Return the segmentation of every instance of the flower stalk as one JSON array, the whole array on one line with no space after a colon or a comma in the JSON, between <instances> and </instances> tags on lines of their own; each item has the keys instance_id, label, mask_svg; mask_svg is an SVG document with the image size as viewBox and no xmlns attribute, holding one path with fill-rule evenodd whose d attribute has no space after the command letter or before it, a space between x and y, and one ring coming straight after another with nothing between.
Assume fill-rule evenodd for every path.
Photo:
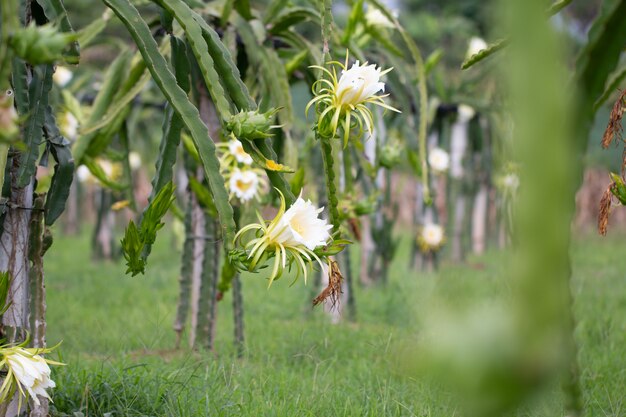
<instances>
[{"instance_id":1,"label":"flower stalk","mask_svg":"<svg viewBox=\"0 0 626 417\"><path fill-rule=\"evenodd\" d=\"M322 152L322 156L324 168L328 200L330 221L332 226L332 230L331 234L334 236L339 233L340 225L340 220L338 206L339 205L338 194L336 184L336 177L332 147L331 138L327 137L322 137L318 136Z\"/></svg>"}]
</instances>

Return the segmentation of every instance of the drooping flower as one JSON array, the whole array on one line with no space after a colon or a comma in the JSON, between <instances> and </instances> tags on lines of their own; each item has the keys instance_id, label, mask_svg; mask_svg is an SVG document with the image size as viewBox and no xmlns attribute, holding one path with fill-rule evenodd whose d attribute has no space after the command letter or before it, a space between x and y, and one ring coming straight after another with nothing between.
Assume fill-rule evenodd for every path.
<instances>
[{"instance_id":1,"label":"drooping flower","mask_svg":"<svg viewBox=\"0 0 626 417\"><path fill-rule=\"evenodd\" d=\"M482 38L478 37L472 37L469 42L468 49L466 55L466 59L469 58L485 49L487 49L488 45L487 44Z\"/></svg>"},{"instance_id":2,"label":"drooping flower","mask_svg":"<svg viewBox=\"0 0 626 417\"><path fill-rule=\"evenodd\" d=\"M425 252L438 250L443 245L444 241L444 230L440 225L432 223L427 223L422 227L418 237L418 242L421 249Z\"/></svg>"},{"instance_id":3,"label":"drooping flower","mask_svg":"<svg viewBox=\"0 0 626 417\"><path fill-rule=\"evenodd\" d=\"M231 175L229 181L229 186L231 194L237 197L241 202L246 202L257 196L259 185L259 175L253 170L243 170L236 169Z\"/></svg>"},{"instance_id":4,"label":"drooping flower","mask_svg":"<svg viewBox=\"0 0 626 417\"><path fill-rule=\"evenodd\" d=\"M238 162L247 165L251 165L253 161L251 156L247 153L245 151L241 142L233 137L228 143L228 147L230 152Z\"/></svg>"},{"instance_id":5,"label":"drooping flower","mask_svg":"<svg viewBox=\"0 0 626 417\"><path fill-rule=\"evenodd\" d=\"M327 221L319 218L318 215L323 211L323 207L319 208L315 207L310 200L305 201L300 197L294 203L285 213L282 220L287 226L293 236L293 240L298 244L304 245L307 249L312 250L319 246L325 245L330 236L328 231L333 227L327 224Z\"/></svg>"},{"instance_id":6,"label":"drooping flower","mask_svg":"<svg viewBox=\"0 0 626 417\"><path fill-rule=\"evenodd\" d=\"M63 87L69 84L73 77L73 72L67 68L62 66L57 66L55 71L53 75L53 80L58 86Z\"/></svg>"},{"instance_id":7,"label":"drooping flower","mask_svg":"<svg viewBox=\"0 0 626 417\"><path fill-rule=\"evenodd\" d=\"M448 153L444 150L440 148L434 148L430 150L428 157L428 162L431 167L435 173L444 173L448 170L450 163L450 157Z\"/></svg>"},{"instance_id":8,"label":"drooping flower","mask_svg":"<svg viewBox=\"0 0 626 417\"><path fill-rule=\"evenodd\" d=\"M286 267L295 261L299 272L303 273L306 283L307 273L307 264L317 261L321 268L324 268L322 261L314 251L318 247L326 245L330 238L329 230L333 228L327 221L318 217L323 208L318 208L309 200L305 201L300 196L290 208L286 210L284 198L281 193L281 205L278 213L269 223L259 217L260 223L247 225L238 232L235 239L236 243L247 231L257 230L257 236L245 243L244 247L248 253L249 266L250 270L254 270L261 258L275 256L273 268L269 278L269 285L280 276Z\"/></svg>"},{"instance_id":9,"label":"drooping flower","mask_svg":"<svg viewBox=\"0 0 626 417\"><path fill-rule=\"evenodd\" d=\"M44 358L38 354L48 352L52 349L23 348L18 346L0 348L1 357L0 366L6 368L7 375L0 389L0 402L5 401L12 391L15 386L23 397L31 397L36 404L39 405L38 395L52 400L46 390L46 389L55 387L55 383L50 377L51 370L48 364L59 365L64 364ZM22 399L20 396L20 404Z\"/></svg>"},{"instance_id":10,"label":"drooping flower","mask_svg":"<svg viewBox=\"0 0 626 417\"><path fill-rule=\"evenodd\" d=\"M330 62L333 66L332 70L319 66L311 66L323 71L330 79L323 78L315 82L313 86L313 92L315 96L307 105L305 110L308 114L309 108L314 104L318 115L317 132L323 136L335 137L340 124L343 129L344 147L347 143L352 129L357 127L360 135L365 131L372 134L373 116L371 110L365 105L369 103L397 112L401 112L386 104L383 99L389 95L376 95L380 92L384 92L385 83L380 80L382 76L392 70L392 67L384 71L373 64L360 64L358 60L348 70L348 56L346 62L342 64L336 61ZM335 66L342 67L341 78L337 77Z\"/></svg>"}]
</instances>

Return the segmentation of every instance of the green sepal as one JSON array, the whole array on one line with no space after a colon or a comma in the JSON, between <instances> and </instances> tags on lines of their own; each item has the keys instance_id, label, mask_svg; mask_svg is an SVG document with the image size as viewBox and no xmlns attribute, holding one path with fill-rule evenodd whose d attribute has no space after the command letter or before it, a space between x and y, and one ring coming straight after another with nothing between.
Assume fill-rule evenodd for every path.
<instances>
[{"instance_id":1,"label":"green sepal","mask_svg":"<svg viewBox=\"0 0 626 417\"><path fill-rule=\"evenodd\" d=\"M248 271L248 266L245 264L248 259L248 255L246 251L242 249L232 249L227 255L228 263L232 265L237 269L241 271Z\"/></svg>"},{"instance_id":2,"label":"green sepal","mask_svg":"<svg viewBox=\"0 0 626 417\"><path fill-rule=\"evenodd\" d=\"M131 220L125 231L124 237L121 241L121 244L124 257L126 261L127 269L125 273L134 276L140 273L145 274L145 267L146 263L144 259L141 255L143 250L143 243L141 239L139 230L133 221Z\"/></svg>"},{"instance_id":3,"label":"green sepal","mask_svg":"<svg viewBox=\"0 0 626 417\"><path fill-rule=\"evenodd\" d=\"M78 37L75 33L64 33L58 32L56 28L50 24L39 26L32 23L28 26L17 30L12 37L10 42L15 54L33 65L48 64L64 60L63 53L66 47L76 41Z\"/></svg>"},{"instance_id":4,"label":"green sepal","mask_svg":"<svg viewBox=\"0 0 626 417\"><path fill-rule=\"evenodd\" d=\"M401 156L401 151L402 151L398 145L393 143L385 144L382 148L379 155L379 165L385 168L390 169L394 167L399 164Z\"/></svg>"},{"instance_id":5,"label":"green sepal","mask_svg":"<svg viewBox=\"0 0 626 417\"><path fill-rule=\"evenodd\" d=\"M418 153L412 150L408 149L407 148L406 153L408 162L414 173L417 177L421 177L422 175L422 170L421 159Z\"/></svg>"},{"instance_id":6,"label":"green sepal","mask_svg":"<svg viewBox=\"0 0 626 417\"><path fill-rule=\"evenodd\" d=\"M160 190L145 211L141 222L140 235L142 242L150 245L154 243L156 239L156 232L162 228L164 224L161 220L167 212L175 198L174 193L175 186L174 188L173 182L169 182Z\"/></svg>"},{"instance_id":7,"label":"green sepal","mask_svg":"<svg viewBox=\"0 0 626 417\"><path fill-rule=\"evenodd\" d=\"M272 136L270 130L274 127L273 124L274 117L281 108L276 108L263 113L262 113L257 110L253 111L242 111L236 114L232 115L226 123L226 129L235 135L240 141L247 140L264 139Z\"/></svg>"},{"instance_id":8,"label":"green sepal","mask_svg":"<svg viewBox=\"0 0 626 417\"><path fill-rule=\"evenodd\" d=\"M157 231L161 229L164 225L162 219L167 212L174 200L174 186L172 182L169 182L160 190L145 211L139 227L131 220L125 231L124 237L121 241L122 250L125 258L127 267L126 273L135 276L140 273L145 273L145 268L149 251L144 249L155 243Z\"/></svg>"},{"instance_id":9,"label":"green sepal","mask_svg":"<svg viewBox=\"0 0 626 417\"><path fill-rule=\"evenodd\" d=\"M57 24L61 32L74 33L74 31L71 24L66 10L62 0L37 0L43 9L46 19L50 22ZM68 48L63 52L64 61L69 64L78 64L80 59L80 49L78 39L80 35L76 34L76 38L70 43Z\"/></svg>"},{"instance_id":10,"label":"green sepal","mask_svg":"<svg viewBox=\"0 0 626 417\"><path fill-rule=\"evenodd\" d=\"M290 182L290 187L293 194L294 195L299 195L304 185L305 176L305 172L304 167L300 167L295 173L292 178Z\"/></svg>"},{"instance_id":11,"label":"green sepal","mask_svg":"<svg viewBox=\"0 0 626 417\"><path fill-rule=\"evenodd\" d=\"M248 257L248 253L242 249L232 249L228 254L228 259L229 263L233 265L233 267L240 271L252 272L254 273L258 271L267 267L266 262L270 257L267 251L263 253L259 260L253 265L252 260ZM271 255L273 256L273 251Z\"/></svg>"},{"instance_id":12,"label":"green sepal","mask_svg":"<svg viewBox=\"0 0 626 417\"><path fill-rule=\"evenodd\" d=\"M354 243L345 239L337 239L332 241L330 244L316 248L313 252L320 258L336 255L344 250L346 246Z\"/></svg>"}]
</instances>

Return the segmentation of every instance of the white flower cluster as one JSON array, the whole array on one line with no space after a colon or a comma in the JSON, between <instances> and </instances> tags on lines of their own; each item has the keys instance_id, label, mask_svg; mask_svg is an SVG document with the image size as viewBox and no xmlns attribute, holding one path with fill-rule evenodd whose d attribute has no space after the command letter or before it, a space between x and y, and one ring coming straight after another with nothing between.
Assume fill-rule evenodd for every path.
<instances>
[{"instance_id":1,"label":"white flower cluster","mask_svg":"<svg viewBox=\"0 0 626 417\"><path fill-rule=\"evenodd\" d=\"M252 167L253 161L252 157L245 151L241 142L234 137L227 142L217 146L222 152L220 159L220 168L227 183L227 187L230 192L231 198L236 197L241 203L245 203L255 198L259 199L259 194L266 185L264 181L263 172Z\"/></svg>"}]
</instances>

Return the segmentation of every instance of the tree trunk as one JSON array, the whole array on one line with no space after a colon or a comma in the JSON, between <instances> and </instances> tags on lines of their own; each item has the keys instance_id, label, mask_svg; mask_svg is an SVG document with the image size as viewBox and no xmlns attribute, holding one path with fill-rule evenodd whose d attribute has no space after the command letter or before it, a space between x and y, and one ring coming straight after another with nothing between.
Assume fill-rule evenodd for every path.
<instances>
[{"instance_id":1,"label":"tree trunk","mask_svg":"<svg viewBox=\"0 0 626 417\"><path fill-rule=\"evenodd\" d=\"M21 343L27 338L29 333L33 337L31 342L34 347L45 347L45 290L43 280L44 227L43 222L43 198L39 198L35 204L33 200L33 180L25 187L21 188L17 185L19 165L19 158L15 155L10 161L9 179L11 192L3 225L3 232L0 241L0 270L9 272L11 279L6 301L9 307L2 317L3 335L7 343ZM18 410L18 393L0 409L1 417L13 417L25 411L22 404L22 410ZM31 399L31 417L42 417L48 415L48 401L40 396L40 406L35 406Z\"/></svg>"},{"instance_id":2,"label":"tree trunk","mask_svg":"<svg viewBox=\"0 0 626 417\"><path fill-rule=\"evenodd\" d=\"M79 217L78 213L79 209L78 191L78 187L76 179L72 183L70 187L70 193L67 200L65 209L63 217L63 233L66 235L71 235L73 236L79 234Z\"/></svg>"},{"instance_id":3,"label":"tree trunk","mask_svg":"<svg viewBox=\"0 0 626 417\"><path fill-rule=\"evenodd\" d=\"M466 205L466 196L460 192L455 198L454 209L454 216L452 225L451 256L452 260L456 262L462 262L465 256L465 251L463 245L463 236L465 223Z\"/></svg>"},{"instance_id":4,"label":"tree trunk","mask_svg":"<svg viewBox=\"0 0 626 417\"><path fill-rule=\"evenodd\" d=\"M115 217L111 208L113 196L109 190L102 188L99 194L99 199L97 205L97 220L92 241L93 245L92 251L94 259L101 260L108 260L113 259L114 251L114 239L113 235L115 223Z\"/></svg>"},{"instance_id":5,"label":"tree trunk","mask_svg":"<svg viewBox=\"0 0 626 417\"><path fill-rule=\"evenodd\" d=\"M9 272L11 279L7 299L8 309L2 317L3 335L9 343L25 341L29 327L28 317L29 307L29 266L28 262L29 228L31 217L31 209L33 205L33 181L22 189L17 185L19 164L19 158L14 156L11 160L10 174L11 192L3 225L4 229L0 242L0 270Z\"/></svg>"},{"instance_id":6,"label":"tree trunk","mask_svg":"<svg viewBox=\"0 0 626 417\"><path fill-rule=\"evenodd\" d=\"M472 217L472 251L476 254L483 254L486 248L488 204L489 189L486 184L481 184L479 189L475 196L474 201Z\"/></svg>"},{"instance_id":7,"label":"tree trunk","mask_svg":"<svg viewBox=\"0 0 626 417\"><path fill-rule=\"evenodd\" d=\"M451 253L452 260L458 262L462 261L465 255L463 244L463 239L467 198L463 184L465 171L463 164L468 144L468 122L464 120L459 120L452 125L451 132L450 172L451 184L454 183L451 191L455 191L451 199L454 203L453 210L454 216L452 220L452 230Z\"/></svg>"},{"instance_id":8,"label":"tree trunk","mask_svg":"<svg viewBox=\"0 0 626 417\"><path fill-rule=\"evenodd\" d=\"M220 252L220 244L217 233L219 227L217 221L210 216L205 214L205 235L202 237L205 242L205 249L203 259L199 302L200 304L198 311L198 328L197 333L203 346L210 350L214 350L214 344L216 328L217 312L217 285L220 274L219 264Z\"/></svg>"},{"instance_id":9,"label":"tree trunk","mask_svg":"<svg viewBox=\"0 0 626 417\"><path fill-rule=\"evenodd\" d=\"M360 224L361 224L361 241L360 247L361 251L360 255L359 272L359 280L362 285L367 286L372 285L372 279L369 273L368 264L367 260L372 258L375 245L371 233L371 216L362 216Z\"/></svg>"},{"instance_id":10,"label":"tree trunk","mask_svg":"<svg viewBox=\"0 0 626 417\"><path fill-rule=\"evenodd\" d=\"M182 338L182 334L185 328L190 307L191 289L192 276L193 274L195 240L193 238L193 231L192 220L194 207L191 203L192 198L191 196L192 192L188 188L187 192L188 200L185 215L185 221L184 225L185 231L185 237L181 259L181 268L179 280L179 299L177 307L177 311L175 321L173 327L177 335L176 344L178 350Z\"/></svg>"},{"instance_id":11,"label":"tree trunk","mask_svg":"<svg viewBox=\"0 0 626 417\"><path fill-rule=\"evenodd\" d=\"M203 262L200 263L202 270L199 277L198 302L201 303L196 314L203 315L196 319L202 323L202 345L213 351L216 330L217 310L217 284L220 276L218 235L219 225L210 216L205 215L205 226L207 233L203 233L209 240L204 240L204 251ZM214 141L221 136L221 123L214 104L209 95L208 90L202 81L198 81L196 88L199 114L201 119L207 127L211 137Z\"/></svg>"},{"instance_id":12,"label":"tree trunk","mask_svg":"<svg viewBox=\"0 0 626 417\"><path fill-rule=\"evenodd\" d=\"M192 206L192 230L191 237L193 240L193 251L192 255L193 263L191 279L191 319L189 337L189 343L192 347L196 346L197 340L197 335L196 330L198 325L200 292L201 283L202 267L206 241L201 238L204 234L205 225L204 224L205 220L204 211L200 206L195 195L191 192L191 197L189 202Z\"/></svg>"}]
</instances>

